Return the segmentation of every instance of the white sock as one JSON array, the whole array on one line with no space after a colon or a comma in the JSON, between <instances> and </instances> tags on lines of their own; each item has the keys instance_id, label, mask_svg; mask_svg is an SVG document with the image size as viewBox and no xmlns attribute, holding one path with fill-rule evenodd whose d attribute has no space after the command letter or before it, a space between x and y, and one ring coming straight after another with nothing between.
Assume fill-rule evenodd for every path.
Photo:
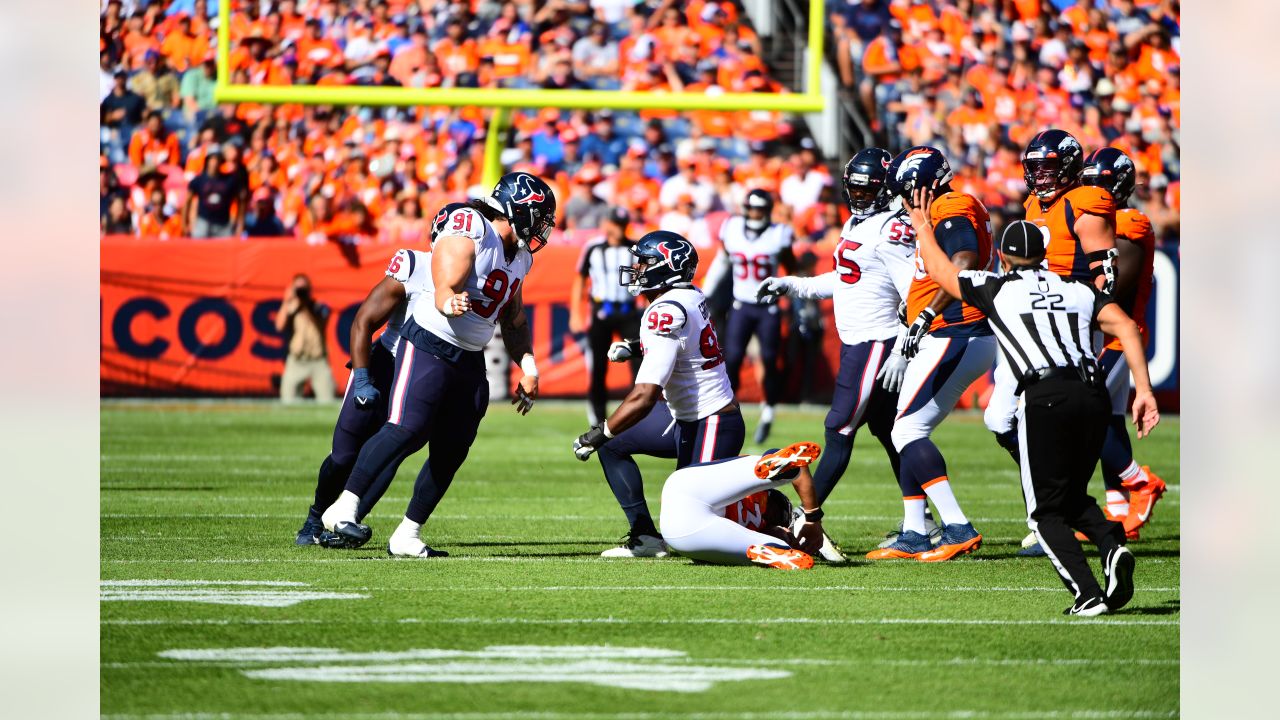
<instances>
[{"instance_id":1,"label":"white sock","mask_svg":"<svg viewBox=\"0 0 1280 720\"><path fill-rule=\"evenodd\" d=\"M1109 513L1113 516L1122 517L1128 514L1129 503L1125 492L1117 490L1106 490L1106 506Z\"/></svg>"},{"instance_id":2,"label":"white sock","mask_svg":"<svg viewBox=\"0 0 1280 720\"><path fill-rule=\"evenodd\" d=\"M1119 478L1126 488L1131 489L1140 489L1148 482L1149 478L1145 471L1132 460L1128 467L1123 471L1119 473Z\"/></svg>"},{"instance_id":3,"label":"white sock","mask_svg":"<svg viewBox=\"0 0 1280 720\"><path fill-rule=\"evenodd\" d=\"M358 508L360 497L349 491L343 490L339 497L330 508L323 513L322 518L329 519L333 519L335 523L345 521L354 521Z\"/></svg>"},{"instance_id":4,"label":"white sock","mask_svg":"<svg viewBox=\"0 0 1280 720\"><path fill-rule=\"evenodd\" d=\"M926 534L925 529L925 516L926 500L922 497L903 497L904 509L903 531L913 531L923 535Z\"/></svg>"},{"instance_id":5,"label":"white sock","mask_svg":"<svg viewBox=\"0 0 1280 720\"><path fill-rule=\"evenodd\" d=\"M402 539L407 538L420 539L420 534L421 524L415 522L405 517L393 532L393 536Z\"/></svg>"},{"instance_id":6,"label":"white sock","mask_svg":"<svg viewBox=\"0 0 1280 720\"><path fill-rule=\"evenodd\" d=\"M955 497L948 479L945 476L923 485L929 500L931 500L939 515L944 526L954 524L964 524L968 522Z\"/></svg>"},{"instance_id":7,"label":"white sock","mask_svg":"<svg viewBox=\"0 0 1280 720\"><path fill-rule=\"evenodd\" d=\"M774 407L768 404L764 404L761 411L760 422L763 423L771 423L774 418Z\"/></svg>"}]
</instances>

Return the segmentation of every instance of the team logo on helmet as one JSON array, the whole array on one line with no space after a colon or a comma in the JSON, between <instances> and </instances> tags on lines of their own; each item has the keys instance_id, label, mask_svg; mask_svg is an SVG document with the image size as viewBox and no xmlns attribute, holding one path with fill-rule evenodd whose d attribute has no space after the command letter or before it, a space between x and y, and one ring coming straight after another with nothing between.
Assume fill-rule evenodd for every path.
<instances>
[{"instance_id":1,"label":"team logo on helmet","mask_svg":"<svg viewBox=\"0 0 1280 720\"><path fill-rule=\"evenodd\" d=\"M545 199L545 194L534 187L534 178L530 175L521 173L517 175L514 181L515 191L513 194L512 203L517 204L529 204L541 202Z\"/></svg>"},{"instance_id":2,"label":"team logo on helmet","mask_svg":"<svg viewBox=\"0 0 1280 720\"><path fill-rule=\"evenodd\" d=\"M919 169L920 164L930 157L933 151L927 148L923 148L910 152L904 159L902 163L899 167L895 176L897 180L901 181L911 172Z\"/></svg>"},{"instance_id":3,"label":"team logo on helmet","mask_svg":"<svg viewBox=\"0 0 1280 720\"><path fill-rule=\"evenodd\" d=\"M674 271L678 272L682 270L689 259L692 246L684 243L677 243L665 240L656 245L656 249L664 256L665 264Z\"/></svg>"}]
</instances>

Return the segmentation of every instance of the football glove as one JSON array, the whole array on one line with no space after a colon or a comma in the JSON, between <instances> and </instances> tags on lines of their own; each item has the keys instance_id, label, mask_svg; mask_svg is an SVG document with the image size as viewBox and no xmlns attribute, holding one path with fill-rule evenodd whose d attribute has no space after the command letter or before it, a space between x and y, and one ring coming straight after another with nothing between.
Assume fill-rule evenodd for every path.
<instances>
[{"instance_id":1,"label":"football glove","mask_svg":"<svg viewBox=\"0 0 1280 720\"><path fill-rule=\"evenodd\" d=\"M761 282L757 291L757 302L763 304L771 304L777 300L777 297L790 293L790 287L784 278L770 277Z\"/></svg>"},{"instance_id":2,"label":"football glove","mask_svg":"<svg viewBox=\"0 0 1280 720\"><path fill-rule=\"evenodd\" d=\"M607 352L608 361L617 363L626 361L637 355L641 352L641 345L639 339L633 340L625 340L617 341L611 344Z\"/></svg>"},{"instance_id":3,"label":"football glove","mask_svg":"<svg viewBox=\"0 0 1280 720\"><path fill-rule=\"evenodd\" d=\"M352 375L352 388L357 410L369 412L380 398L380 393L370 380L367 368L354 368Z\"/></svg>"},{"instance_id":4,"label":"football glove","mask_svg":"<svg viewBox=\"0 0 1280 720\"><path fill-rule=\"evenodd\" d=\"M919 314L909 328L902 349L902 356L910 361L918 352L920 343L928 333L931 325L937 314L934 310L926 307Z\"/></svg>"},{"instance_id":5,"label":"football glove","mask_svg":"<svg viewBox=\"0 0 1280 720\"><path fill-rule=\"evenodd\" d=\"M895 348L882 365L877 375L876 379L887 392L899 392L908 362Z\"/></svg>"},{"instance_id":6,"label":"football glove","mask_svg":"<svg viewBox=\"0 0 1280 720\"><path fill-rule=\"evenodd\" d=\"M609 439L604 435L603 424L597 424L585 433L577 438L573 445L575 456L581 461L585 461L601 446Z\"/></svg>"}]
</instances>

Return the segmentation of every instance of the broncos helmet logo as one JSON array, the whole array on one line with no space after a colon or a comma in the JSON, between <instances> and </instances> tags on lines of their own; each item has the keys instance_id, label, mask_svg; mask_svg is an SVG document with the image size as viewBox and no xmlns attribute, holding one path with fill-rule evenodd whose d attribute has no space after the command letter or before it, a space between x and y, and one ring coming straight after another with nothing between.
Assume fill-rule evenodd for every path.
<instances>
[{"instance_id":1,"label":"broncos helmet logo","mask_svg":"<svg viewBox=\"0 0 1280 720\"><path fill-rule=\"evenodd\" d=\"M545 194L541 191L536 189L534 183L534 178L530 175L522 173L516 176L515 181L515 191L513 194L512 203L517 204L529 204L541 202L545 199Z\"/></svg>"},{"instance_id":2,"label":"broncos helmet logo","mask_svg":"<svg viewBox=\"0 0 1280 720\"><path fill-rule=\"evenodd\" d=\"M897 180L902 181L911 173L918 170L920 165L934 153L929 149L920 149L912 152L907 155L898 169L896 175Z\"/></svg>"}]
</instances>

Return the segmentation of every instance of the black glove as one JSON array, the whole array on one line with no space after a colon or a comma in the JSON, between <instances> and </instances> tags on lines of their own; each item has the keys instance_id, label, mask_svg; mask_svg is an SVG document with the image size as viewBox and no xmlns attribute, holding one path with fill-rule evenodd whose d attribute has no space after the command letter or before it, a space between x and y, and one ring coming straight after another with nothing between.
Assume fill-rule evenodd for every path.
<instances>
[{"instance_id":1,"label":"black glove","mask_svg":"<svg viewBox=\"0 0 1280 720\"><path fill-rule=\"evenodd\" d=\"M575 440L573 447L575 455L580 461L585 461L601 446L609 439L605 435L603 429L603 424L597 424Z\"/></svg>"},{"instance_id":2,"label":"black glove","mask_svg":"<svg viewBox=\"0 0 1280 720\"><path fill-rule=\"evenodd\" d=\"M914 358L918 351L920 343L928 333L931 325L937 313L926 306L919 314L909 328L903 344L902 356L908 360Z\"/></svg>"}]
</instances>

